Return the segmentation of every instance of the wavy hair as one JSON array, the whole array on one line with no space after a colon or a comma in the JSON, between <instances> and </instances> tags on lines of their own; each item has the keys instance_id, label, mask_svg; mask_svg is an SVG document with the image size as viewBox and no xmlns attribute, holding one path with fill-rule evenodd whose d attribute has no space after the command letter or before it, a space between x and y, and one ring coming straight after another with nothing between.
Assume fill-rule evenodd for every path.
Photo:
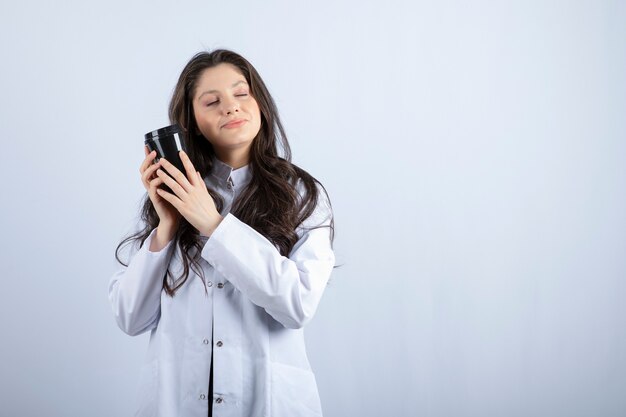
<instances>
[{"instance_id":1,"label":"wavy hair","mask_svg":"<svg viewBox=\"0 0 626 417\"><path fill-rule=\"evenodd\" d=\"M245 77L250 87L250 93L257 101L261 116L261 127L251 146L249 161L252 177L249 183L232 204L231 213L272 242L283 256L288 256L298 239L296 228L312 214L318 202L319 194L318 184L326 195L331 212L330 225L313 227L330 227L331 248L334 241L334 218L328 194L320 182L304 170L291 162L291 150L274 101L256 69L241 55L227 49L218 49L211 52L200 52L193 56L183 69L174 90L169 106L169 121L181 127L186 150L194 166L204 178L212 172L212 159L215 154L212 145L199 131L193 111L192 102L198 82L204 70L223 63L233 64ZM188 278L190 266L199 275L204 275L199 262L203 244L199 232L182 215L173 240L183 256L183 273L175 280L169 268L163 279L163 287L168 295L173 296ZM141 248L152 230L158 226L159 218L147 192L143 198L141 213L144 228L122 240L116 248L115 256L120 265L129 266L120 260L119 252L125 244L138 242ZM212 187L207 187L220 213L224 203L222 198ZM298 194L296 186L299 179L306 190L302 198ZM283 156L279 156L279 144L283 152Z\"/></svg>"}]
</instances>

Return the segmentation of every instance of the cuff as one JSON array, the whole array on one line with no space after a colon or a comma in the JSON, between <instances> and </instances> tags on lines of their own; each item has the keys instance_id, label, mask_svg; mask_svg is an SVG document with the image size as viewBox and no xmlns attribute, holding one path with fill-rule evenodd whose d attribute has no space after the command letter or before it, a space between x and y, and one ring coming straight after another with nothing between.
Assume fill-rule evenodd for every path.
<instances>
[{"instance_id":1,"label":"cuff","mask_svg":"<svg viewBox=\"0 0 626 417\"><path fill-rule=\"evenodd\" d=\"M150 234L146 239L142 248L149 256L156 257L164 255L173 244L174 239L170 240L161 250L157 252L153 252L149 250L151 243L157 232L157 228L154 228Z\"/></svg>"},{"instance_id":2,"label":"cuff","mask_svg":"<svg viewBox=\"0 0 626 417\"><path fill-rule=\"evenodd\" d=\"M225 238L232 235L232 233L228 231L239 226L237 223L246 224L237 219L230 211L223 219L208 239L203 248L201 253L202 257L206 260L214 267L215 256L210 255L217 253L214 249L217 244Z\"/></svg>"}]
</instances>

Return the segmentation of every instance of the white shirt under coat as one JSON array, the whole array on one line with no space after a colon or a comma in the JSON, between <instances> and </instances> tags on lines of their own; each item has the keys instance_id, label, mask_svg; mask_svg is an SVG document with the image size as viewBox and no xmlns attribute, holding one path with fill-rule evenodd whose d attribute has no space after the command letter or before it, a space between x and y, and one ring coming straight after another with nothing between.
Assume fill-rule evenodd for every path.
<instances>
[{"instance_id":1,"label":"white shirt under coat","mask_svg":"<svg viewBox=\"0 0 626 417\"><path fill-rule=\"evenodd\" d=\"M188 279L171 299L161 287L168 264L175 278L181 275L182 269L180 250L171 241L160 252L149 252L155 228L140 249L134 246L128 267L122 267L109 279L109 298L115 319L122 330L132 336L151 331L148 352L141 372L136 416L183 417L206 416L211 405L215 416L266 417L323 416L316 381L307 357L302 328L314 315L335 264L335 257L331 247L328 226L305 231L301 224L296 231L299 238L288 257L282 256L274 245L262 235L229 212L233 201L249 183L252 174L249 164L236 170L214 157L214 170L204 181L224 198L223 220L208 239L204 238L201 263L208 291L208 297L200 277L190 268ZM331 210L321 188L316 211L303 223L306 227L330 223ZM213 398L208 398L210 362L212 348L214 360ZM299 193L303 192L303 185L298 181Z\"/></svg>"}]
</instances>

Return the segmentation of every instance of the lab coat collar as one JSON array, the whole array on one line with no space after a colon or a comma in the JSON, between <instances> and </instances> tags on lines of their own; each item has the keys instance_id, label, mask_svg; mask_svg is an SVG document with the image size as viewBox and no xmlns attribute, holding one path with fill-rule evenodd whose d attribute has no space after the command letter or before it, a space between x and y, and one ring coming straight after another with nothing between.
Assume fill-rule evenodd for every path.
<instances>
[{"instance_id":1,"label":"lab coat collar","mask_svg":"<svg viewBox=\"0 0 626 417\"><path fill-rule=\"evenodd\" d=\"M218 179L221 183L226 184L229 182L235 187L239 188L247 184L250 180L252 176L250 165L249 163L240 168L236 169L218 159L214 154L212 157L213 165L211 174Z\"/></svg>"}]
</instances>

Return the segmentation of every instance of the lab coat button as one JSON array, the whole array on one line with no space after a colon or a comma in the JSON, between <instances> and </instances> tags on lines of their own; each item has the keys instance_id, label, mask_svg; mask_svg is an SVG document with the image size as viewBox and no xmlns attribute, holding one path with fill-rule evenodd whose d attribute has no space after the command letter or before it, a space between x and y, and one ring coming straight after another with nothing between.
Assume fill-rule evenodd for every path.
<instances>
[{"instance_id":1,"label":"lab coat button","mask_svg":"<svg viewBox=\"0 0 626 417\"><path fill-rule=\"evenodd\" d=\"M203 341L204 344L209 344L209 340L205 338Z\"/></svg>"},{"instance_id":2,"label":"lab coat button","mask_svg":"<svg viewBox=\"0 0 626 417\"><path fill-rule=\"evenodd\" d=\"M206 399L206 398L205 394L200 394L200 397L198 397L202 400Z\"/></svg>"},{"instance_id":3,"label":"lab coat button","mask_svg":"<svg viewBox=\"0 0 626 417\"><path fill-rule=\"evenodd\" d=\"M207 281L207 285L208 287L212 287L213 285L212 281Z\"/></svg>"},{"instance_id":4,"label":"lab coat button","mask_svg":"<svg viewBox=\"0 0 626 417\"><path fill-rule=\"evenodd\" d=\"M223 399L220 397L219 397L215 400L216 404L217 402L218 404L223 402Z\"/></svg>"},{"instance_id":5,"label":"lab coat button","mask_svg":"<svg viewBox=\"0 0 626 417\"><path fill-rule=\"evenodd\" d=\"M221 289L225 286L224 285L223 283L218 283L217 287Z\"/></svg>"},{"instance_id":6,"label":"lab coat button","mask_svg":"<svg viewBox=\"0 0 626 417\"><path fill-rule=\"evenodd\" d=\"M223 346L223 342L222 341L218 341L217 344L218 348L219 347Z\"/></svg>"}]
</instances>

